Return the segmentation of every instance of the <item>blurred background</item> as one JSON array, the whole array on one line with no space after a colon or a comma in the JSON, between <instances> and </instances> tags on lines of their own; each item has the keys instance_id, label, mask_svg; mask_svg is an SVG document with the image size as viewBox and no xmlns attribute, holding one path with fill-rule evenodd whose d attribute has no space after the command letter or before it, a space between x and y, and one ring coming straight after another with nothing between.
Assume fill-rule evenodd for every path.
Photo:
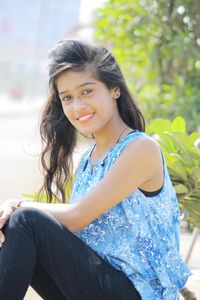
<instances>
[{"instance_id":1,"label":"blurred background","mask_svg":"<svg viewBox=\"0 0 200 300\"><path fill-rule=\"evenodd\" d=\"M47 56L50 49L60 40L64 38L83 38L88 41L92 40L92 28L91 26L93 11L104 2L99 0L97 4L92 1L87 1L75 0L71 1L61 0L36 0L32 1L20 0L0 0L0 115L0 182L1 200L14 197L21 197L21 193L32 193L38 190L41 184L42 177L39 169L38 159L41 148L40 139L38 132L40 113L48 94L47 75Z\"/></svg>"},{"instance_id":2,"label":"blurred background","mask_svg":"<svg viewBox=\"0 0 200 300\"><path fill-rule=\"evenodd\" d=\"M34 0L0 0L0 144L0 166L1 170L0 181L1 199L19 196L23 193L31 193L38 190L41 183L41 177L38 166L38 157L41 147L38 132L39 117L48 93L47 78L47 56L50 49L60 40L64 38L78 38L103 44L110 48L117 58L127 79L130 90L134 93L145 116L149 129L154 118L163 118L170 120L180 115L185 119L188 133L199 131L200 117L200 55L200 2L192 0L169 0L164 2L160 0L101 0L97 1L87 0Z\"/></svg>"},{"instance_id":3,"label":"blurred background","mask_svg":"<svg viewBox=\"0 0 200 300\"><path fill-rule=\"evenodd\" d=\"M200 280L200 261L199 257L200 239L199 231L200 225L200 149L200 67L200 2L195 0L100 0L96 1L92 0L0 0L0 171L0 201L13 197L21 198L23 193L30 194L37 192L42 183L42 177L39 166L39 156L41 149L41 144L39 134L39 122L42 109L48 94L47 69L47 56L50 49L60 40L64 38L76 38L105 45L113 51L124 73L131 91L134 95L147 121L147 131L151 134L157 134L162 142L167 160L167 164L175 186L181 208L186 212L190 219L186 224L182 236L182 252L184 257L188 257L190 247L192 255L188 259L189 265L195 273L189 284L200 296L199 284ZM171 147L176 154L177 161L171 160ZM27 296L27 300L39 299L32 294ZM195 225L196 231L194 235L190 235ZM163 134L166 130L169 134L167 138ZM77 150L75 159L81 155ZM173 121L178 115L182 118ZM191 248L192 238L195 246ZM192 227L187 225L192 221Z\"/></svg>"}]
</instances>

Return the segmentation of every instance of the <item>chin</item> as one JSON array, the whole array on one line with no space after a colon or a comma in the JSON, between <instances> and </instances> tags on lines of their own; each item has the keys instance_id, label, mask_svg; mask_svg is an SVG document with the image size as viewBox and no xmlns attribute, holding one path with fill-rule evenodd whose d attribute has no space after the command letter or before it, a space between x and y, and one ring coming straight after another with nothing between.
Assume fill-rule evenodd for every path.
<instances>
[{"instance_id":1,"label":"chin","mask_svg":"<svg viewBox=\"0 0 200 300\"><path fill-rule=\"evenodd\" d=\"M91 138L96 134L101 131L101 127L99 126L78 126L77 131L78 131L82 134L90 138Z\"/></svg>"},{"instance_id":2,"label":"chin","mask_svg":"<svg viewBox=\"0 0 200 300\"><path fill-rule=\"evenodd\" d=\"M86 137L91 138L93 137L93 132L90 130L83 130L77 129L78 132Z\"/></svg>"}]
</instances>

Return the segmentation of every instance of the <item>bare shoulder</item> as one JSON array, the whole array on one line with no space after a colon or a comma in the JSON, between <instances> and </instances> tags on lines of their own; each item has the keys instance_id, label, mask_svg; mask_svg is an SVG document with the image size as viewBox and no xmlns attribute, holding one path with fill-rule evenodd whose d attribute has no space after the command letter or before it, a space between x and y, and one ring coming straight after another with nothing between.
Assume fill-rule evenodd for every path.
<instances>
[{"instance_id":1,"label":"bare shoulder","mask_svg":"<svg viewBox=\"0 0 200 300\"><path fill-rule=\"evenodd\" d=\"M155 140L149 136L145 136L133 141L126 147L121 156L121 160L117 166L123 165L123 171L131 176L134 180L138 187L144 188L146 190L155 190L162 185L163 175L163 165L161 151L159 144Z\"/></svg>"},{"instance_id":2,"label":"bare shoulder","mask_svg":"<svg viewBox=\"0 0 200 300\"><path fill-rule=\"evenodd\" d=\"M127 147L124 152L124 154L128 156L133 154L144 159L147 158L147 159L151 158L152 159L157 157L160 158L161 154L160 146L158 144L154 139L149 136L142 137L131 142Z\"/></svg>"},{"instance_id":3,"label":"bare shoulder","mask_svg":"<svg viewBox=\"0 0 200 300\"><path fill-rule=\"evenodd\" d=\"M144 136L130 143L124 150L121 155L121 162L124 166L124 171L130 174L135 170L135 174L132 175L135 177L141 175L141 180L143 177L143 181L141 184L152 179L157 177L162 176L163 167L161 151L160 147L154 139L149 136ZM119 163L120 165L120 160Z\"/></svg>"}]
</instances>

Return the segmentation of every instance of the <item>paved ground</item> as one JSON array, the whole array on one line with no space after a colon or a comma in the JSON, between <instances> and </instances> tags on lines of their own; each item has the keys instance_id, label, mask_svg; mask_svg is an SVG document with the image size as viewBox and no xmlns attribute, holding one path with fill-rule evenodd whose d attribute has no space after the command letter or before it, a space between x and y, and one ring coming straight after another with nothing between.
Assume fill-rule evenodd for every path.
<instances>
[{"instance_id":1,"label":"paved ground","mask_svg":"<svg viewBox=\"0 0 200 300\"><path fill-rule=\"evenodd\" d=\"M200 299L200 233L196 242L190 259L188 263L188 265L190 268L193 274L188 280L186 287L188 287L191 291L195 292L195 294L198 300ZM183 258L185 258L190 244L191 238L191 234L187 233L185 233L181 235L181 254Z\"/></svg>"}]
</instances>

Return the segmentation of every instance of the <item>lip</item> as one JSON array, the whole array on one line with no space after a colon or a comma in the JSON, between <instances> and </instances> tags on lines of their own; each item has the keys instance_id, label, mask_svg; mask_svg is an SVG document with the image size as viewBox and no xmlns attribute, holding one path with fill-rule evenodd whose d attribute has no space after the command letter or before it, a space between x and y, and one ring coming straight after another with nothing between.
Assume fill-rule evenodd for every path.
<instances>
[{"instance_id":1,"label":"lip","mask_svg":"<svg viewBox=\"0 0 200 300\"><path fill-rule=\"evenodd\" d=\"M90 121L93 117L95 113L87 113L89 114L85 114L83 115L78 117L77 119L79 123L84 124Z\"/></svg>"}]
</instances>

